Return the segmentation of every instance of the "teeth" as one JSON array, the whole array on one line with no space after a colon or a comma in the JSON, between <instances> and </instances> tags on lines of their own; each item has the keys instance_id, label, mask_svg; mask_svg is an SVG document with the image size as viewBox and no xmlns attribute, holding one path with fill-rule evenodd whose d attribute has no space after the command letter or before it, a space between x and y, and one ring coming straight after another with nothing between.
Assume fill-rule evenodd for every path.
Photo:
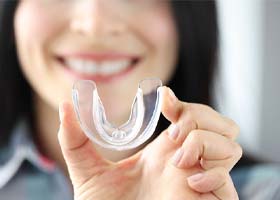
<instances>
[{"instance_id":1,"label":"teeth","mask_svg":"<svg viewBox=\"0 0 280 200\"><path fill-rule=\"evenodd\" d=\"M86 74L103 75L109 75L121 72L122 71L129 67L131 63L131 60L126 60L110 61L96 62L87 60L73 59L66 59L65 62L67 67L80 73Z\"/></svg>"},{"instance_id":2,"label":"teeth","mask_svg":"<svg viewBox=\"0 0 280 200\"><path fill-rule=\"evenodd\" d=\"M85 73L94 74L92 73L97 73L98 65L96 63L88 61L83 61L83 64L80 71Z\"/></svg>"}]
</instances>

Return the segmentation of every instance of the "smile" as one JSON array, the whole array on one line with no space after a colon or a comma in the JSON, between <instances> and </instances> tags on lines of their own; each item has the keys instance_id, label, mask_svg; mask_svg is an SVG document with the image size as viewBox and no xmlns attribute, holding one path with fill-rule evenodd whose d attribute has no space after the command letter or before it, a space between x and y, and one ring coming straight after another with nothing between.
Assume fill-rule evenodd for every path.
<instances>
[{"instance_id":1,"label":"smile","mask_svg":"<svg viewBox=\"0 0 280 200\"><path fill-rule=\"evenodd\" d=\"M103 75L103 76L116 74L126 70L127 69L133 64L133 61L129 60L108 61L98 62L88 60L72 59L69 59L65 60L66 67L67 66L72 70L77 71L75 72L80 73L92 75Z\"/></svg>"},{"instance_id":2,"label":"smile","mask_svg":"<svg viewBox=\"0 0 280 200\"><path fill-rule=\"evenodd\" d=\"M108 81L126 74L132 70L139 63L140 59L139 57L127 56L122 55L102 54L90 54L92 55L85 54L80 55L72 56L64 56L58 57L58 60L66 70L69 73L79 79L85 79L97 81L97 82Z\"/></svg>"}]
</instances>

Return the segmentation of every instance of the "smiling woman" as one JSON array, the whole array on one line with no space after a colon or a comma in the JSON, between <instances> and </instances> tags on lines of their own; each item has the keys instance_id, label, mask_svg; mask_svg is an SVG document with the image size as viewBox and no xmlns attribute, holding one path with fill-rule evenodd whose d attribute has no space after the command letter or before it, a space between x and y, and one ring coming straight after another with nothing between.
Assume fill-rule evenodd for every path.
<instances>
[{"instance_id":1,"label":"smiling woman","mask_svg":"<svg viewBox=\"0 0 280 200\"><path fill-rule=\"evenodd\" d=\"M210 92L217 45L217 31L215 2L143 0L113 0L109 2L101 0L90 0L76 1L32 0L12 1L0 1L0 85L3 96L0 100L0 104L2 108L0 124L1 149L0 154L1 164L0 177L1 197L23 199L43 199L42 193L48 199L71 199L73 195L68 185L72 183L75 199L113 200L118 199L197 199L198 197L206 199L238 199L229 172L241 155L241 149L234 140L238 132L238 127L232 120L225 118L207 106L183 101L210 104ZM77 123L70 100L72 86L78 79L88 79L96 82L109 121L118 124L124 122L130 113L130 106L135 94L138 82L147 77L157 77L174 90L178 97L168 88L163 88L163 102L162 113L166 119L162 118L156 132L157 138L136 149L120 152L113 151L91 144ZM57 112L60 103L60 120ZM39 178L34 180L34 174ZM188 176L188 185L185 180Z\"/></svg>"},{"instance_id":2,"label":"smiling woman","mask_svg":"<svg viewBox=\"0 0 280 200\"><path fill-rule=\"evenodd\" d=\"M191 1L185 2L172 2L172 11L177 27L178 36L180 41L178 45L179 52L176 56L177 62L173 78L164 83L171 86L179 98L185 101L196 102L207 104L211 104L209 93L212 81L212 76L215 59L217 43L217 36L216 13L214 3L195 3ZM1 132L6 133L0 135L2 137L1 142L7 141L8 134L19 116L25 113L32 113L30 87L23 76L19 68L20 64L18 61L14 36L13 22L14 16L18 3L17 1L0 1L1 17L0 19L3 26L0 26L1 32L0 38L1 42L0 54L1 80L2 84L0 84L1 90L4 98L0 99L3 110L0 123ZM154 37L156 41L158 36L153 34L150 29L150 22L152 19L148 18L141 26L144 26ZM44 31L48 31L42 18L36 21ZM60 63L65 62L59 57L52 56L55 63L63 68ZM60 11L58 3L52 6L52 13L56 9ZM112 97L123 90L117 89L115 93L112 89L111 91ZM61 12L53 19L53 23L61 18ZM37 1L45 4L50 6L52 1ZM29 21L22 25L24 29L27 25L31 26ZM135 20L134 26L140 26L139 21ZM34 35L33 31L25 29L24 31ZM33 13L37 13L40 11L34 8ZM120 48L127 42L119 43ZM161 127L166 127L167 123L163 121L164 125ZM95 38L91 38L86 45ZM70 96L69 91L66 96ZM38 18L34 17L33 21ZM107 42L103 40L103 44ZM162 62L166 62L164 58ZM20 103L17 99L21 99ZM136 92L133 89L133 94ZM113 87L115 84L111 84Z\"/></svg>"},{"instance_id":3,"label":"smiling woman","mask_svg":"<svg viewBox=\"0 0 280 200\"><path fill-rule=\"evenodd\" d=\"M131 11L123 9L120 15L117 11L118 7L113 10L107 3L100 1L62 1L59 6L52 2L28 0L20 3L15 14L15 35L20 62L23 71L34 90L54 108L57 108L59 102L63 99L70 99L69 91L76 80L83 79L89 79L97 82L105 108L113 113L107 117L117 123L126 119L129 112L129 106L133 99L139 81L147 77L159 77L165 84L169 79L175 68L177 45L177 36L171 11L167 2L158 1L157 9L144 11L144 13L138 13L132 18L125 15ZM114 99L110 98L112 91L118 91L113 93ZM61 15L62 6L65 13ZM145 25L149 20L149 26Z\"/></svg>"}]
</instances>

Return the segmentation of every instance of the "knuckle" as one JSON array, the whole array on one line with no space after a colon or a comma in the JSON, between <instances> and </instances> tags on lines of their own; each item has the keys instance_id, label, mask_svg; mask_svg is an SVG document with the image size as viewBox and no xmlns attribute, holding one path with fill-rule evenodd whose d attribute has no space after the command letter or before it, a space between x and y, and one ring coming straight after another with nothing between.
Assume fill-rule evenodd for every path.
<instances>
[{"instance_id":1,"label":"knuckle","mask_svg":"<svg viewBox=\"0 0 280 200\"><path fill-rule=\"evenodd\" d=\"M231 194L229 195L230 197L230 199L235 200L239 200L238 194L233 184L231 184Z\"/></svg>"},{"instance_id":2,"label":"knuckle","mask_svg":"<svg viewBox=\"0 0 280 200\"><path fill-rule=\"evenodd\" d=\"M224 183L223 186L224 184L223 190L226 191L227 191L227 197L230 199L235 200L239 200L238 195L235 188L228 170L226 168L222 167L217 167L216 170L216 178L220 180Z\"/></svg>"},{"instance_id":3,"label":"knuckle","mask_svg":"<svg viewBox=\"0 0 280 200\"><path fill-rule=\"evenodd\" d=\"M201 137L202 137L201 133L202 132L196 129L194 130L192 130L189 134L187 138L188 141L189 139L189 143L198 144L201 142Z\"/></svg>"},{"instance_id":4,"label":"knuckle","mask_svg":"<svg viewBox=\"0 0 280 200\"><path fill-rule=\"evenodd\" d=\"M233 188L232 187L230 192L229 190L227 197L232 200L239 200L236 190Z\"/></svg>"},{"instance_id":5,"label":"knuckle","mask_svg":"<svg viewBox=\"0 0 280 200\"><path fill-rule=\"evenodd\" d=\"M242 157L243 153L243 151L241 147L238 143L234 143L233 147L234 145L234 151L236 160L238 160Z\"/></svg>"},{"instance_id":6,"label":"knuckle","mask_svg":"<svg viewBox=\"0 0 280 200\"><path fill-rule=\"evenodd\" d=\"M211 106L203 104L203 108L207 111L211 112L215 112L216 114L216 112Z\"/></svg>"},{"instance_id":7,"label":"knuckle","mask_svg":"<svg viewBox=\"0 0 280 200\"><path fill-rule=\"evenodd\" d=\"M184 104L180 101L179 100L176 107L178 108L176 108L177 112L177 118L180 118L182 115L184 111Z\"/></svg>"},{"instance_id":8,"label":"knuckle","mask_svg":"<svg viewBox=\"0 0 280 200\"><path fill-rule=\"evenodd\" d=\"M194 108L193 104L189 103L190 104L185 104L187 105L183 107L185 107L184 112L184 114L187 118L192 119L193 119L194 115L193 117L194 112Z\"/></svg>"},{"instance_id":9,"label":"knuckle","mask_svg":"<svg viewBox=\"0 0 280 200\"><path fill-rule=\"evenodd\" d=\"M223 167L217 167L216 171L217 173L217 178L219 178L219 180L228 180L230 177L229 173L227 169Z\"/></svg>"},{"instance_id":10,"label":"knuckle","mask_svg":"<svg viewBox=\"0 0 280 200\"><path fill-rule=\"evenodd\" d=\"M205 104L197 104L198 108L201 110L212 113L212 112L216 112L215 113L217 112L210 106Z\"/></svg>"},{"instance_id":11,"label":"knuckle","mask_svg":"<svg viewBox=\"0 0 280 200\"><path fill-rule=\"evenodd\" d=\"M235 138L239 135L240 131L240 128L239 127L234 120L227 118L227 121L229 125L229 131L233 136Z\"/></svg>"},{"instance_id":12,"label":"knuckle","mask_svg":"<svg viewBox=\"0 0 280 200\"><path fill-rule=\"evenodd\" d=\"M239 198L236 193L233 198L233 200L239 200Z\"/></svg>"},{"instance_id":13,"label":"knuckle","mask_svg":"<svg viewBox=\"0 0 280 200\"><path fill-rule=\"evenodd\" d=\"M195 120L188 118L187 117L184 121L184 126L186 126L188 131L190 132L197 129L198 128Z\"/></svg>"},{"instance_id":14,"label":"knuckle","mask_svg":"<svg viewBox=\"0 0 280 200\"><path fill-rule=\"evenodd\" d=\"M195 112L193 106L194 108L193 104L188 104L183 107L185 107L183 113L183 115L184 119L183 118L184 123L190 125L190 126L192 130L197 128L195 117Z\"/></svg>"}]
</instances>

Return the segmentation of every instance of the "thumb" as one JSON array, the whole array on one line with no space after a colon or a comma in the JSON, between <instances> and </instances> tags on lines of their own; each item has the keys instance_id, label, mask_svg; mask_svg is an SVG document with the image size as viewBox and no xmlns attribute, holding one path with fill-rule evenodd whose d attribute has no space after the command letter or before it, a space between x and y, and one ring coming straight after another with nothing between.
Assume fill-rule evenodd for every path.
<instances>
[{"instance_id":1,"label":"thumb","mask_svg":"<svg viewBox=\"0 0 280 200\"><path fill-rule=\"evenodd\" d=\"M72 104L68 102L62 102L59 107L60 125L58 136L59 143L61 147L63 155L67 165L70 177L73 182L73 179L86 180L90 177L98 174L96 173L102 173L109 164L110 163L100 155L98 153L91 142L81 129L77 119L74 112Z\"/></svg>"}]
</instances>

